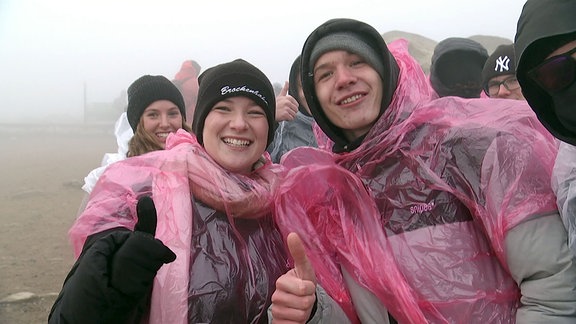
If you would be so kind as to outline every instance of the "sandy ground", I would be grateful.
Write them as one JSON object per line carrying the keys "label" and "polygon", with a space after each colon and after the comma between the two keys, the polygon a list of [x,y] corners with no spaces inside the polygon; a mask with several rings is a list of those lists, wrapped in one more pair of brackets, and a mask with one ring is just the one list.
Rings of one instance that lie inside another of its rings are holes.
{"label": "sandy ground", "polygon": [[[99,166],[104,152],[116,152],[116,143],[112,133],[113,125],[91,125],[84,127],[28,127],[0,126],[0,309],[0,323],[21,324],[46,323],[48,314],[65,277],[73,262],[72,250],[67,238],[67,232],[75,218],[79,206],[84,194],[81,188],[84,178],[89,171]],[[27,298],[21,298],[16,301],[6,301],[16,294],[25,292],[30,293]]]}

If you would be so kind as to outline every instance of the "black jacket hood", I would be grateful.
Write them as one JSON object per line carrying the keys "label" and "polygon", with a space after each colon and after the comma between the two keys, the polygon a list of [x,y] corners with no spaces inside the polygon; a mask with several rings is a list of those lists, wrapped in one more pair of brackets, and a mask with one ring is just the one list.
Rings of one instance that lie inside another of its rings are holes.
{"label": "black jacket hood", "polygon": [[311,116],[302,104],[298,94],[298,80],[300,77],[301,56],[299,55],[294,61],[291,67],[289,75],[289,88],[288,92],[298,103],[298,110],[306,116],[311,117]]}
{"label": "black jacket hood", "polygon": [[570,35],[574,41],[576,34],[576,0],[528,0],[524,6],[518,21],[515,39],[515,51],[517,59],[516,73],[524,96],[542,124],[558,139],[576,145],[576,135],[561,124],[555,113],[554,104],[550,95],[541,88],[527,76],[527,72],[544,60],[552,51],[568,42]]}
{"label": "black jacket hood", "polygon": [[[430,82],[433,88],[440,97],[451,96],[456,96],[466,98],[479,98],[482,90],[482,80],[481,73],[485,63],[489,56],[485,47],[481,44],[471,39],[456,37],[452,37],[443,40],[436,45],[431,59],[430,74]],[[466,81],[466,86],[457,88],[451,87],[448,79],[453,79],[452,82],[461,82]]]}
{"label": "black jacket hood", "polygon": [[383,38],[376,29],[369,25],[360,21],[344,18],[338,18],[329,20],[318,27],[311,33],[304,44],[301,56],[302,62],[301,67],[302,75],[301,75],[304,94],[308,105],[315,120],[318,125],[323,131],[334,143],[333,152],[351,151],[362,143],[362,138],[357,139],[352,143],[349,142],[340,128],[336,126],[327,118],[322,109],[317,98],[315,91],[313,72],[310,68],[310,60],[312,52],[315,46],[320,39],[333,33],[344,32],[356,34],[360,40],[364,41],[378,53],[380,54],[384,69],[383,84],[384,88],[382,102],[380,112],[380,117],[390,104],[398,82],[399,68],[393,56],[390,52]]}

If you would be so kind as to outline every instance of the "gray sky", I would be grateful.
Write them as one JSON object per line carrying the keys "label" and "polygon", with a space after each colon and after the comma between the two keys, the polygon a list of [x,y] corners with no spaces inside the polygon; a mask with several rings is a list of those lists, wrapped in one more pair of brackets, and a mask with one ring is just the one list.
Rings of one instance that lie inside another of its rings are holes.
{"label": "gray sky", "polygon": [[286,81],[292,60],[298,55],[307,36],[316,27],[330,18],[343,17],[358,19],[370,24],[383,33],[394,29],[419,34],[437,41],[454,36],[491,35],[505,37],[513,40],[517,21],[525,0],[486,0],[479,2],[460,0],[350,0],[293,0],[289,1],[259,0],[232,1],[228,0],[49,0],[0,0],[0,123],[21,121],[72,122],[81,120],[84,101],[84,83],[88,102],[111,102],[123,92],[132,81],[144,74],[162,74],[171,79],[185,59],[195,59],[204,68],[237,58],[244,58],[264,71],[274,83]]}

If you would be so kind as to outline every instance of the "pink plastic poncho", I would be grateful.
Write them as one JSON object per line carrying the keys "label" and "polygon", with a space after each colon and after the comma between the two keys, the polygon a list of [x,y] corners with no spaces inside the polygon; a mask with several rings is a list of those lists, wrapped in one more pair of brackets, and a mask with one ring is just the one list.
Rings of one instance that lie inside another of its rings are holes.
{"label": "pink plastic poncho", "polygon": [[550,187],[550,176],[558,144],[541,125],[526,103],[513,100],[480,99],[468,100],[452,97],[432,100],[426,78],[417,64],[408,54],[406,41],[401,40],[389,45],[400,66],[400,82],[390,106],[367,135],[362,145],[352,152],[338,155],[312,148],[298,148],[285,155],[281,163],[291,169],[275,196],[277,221],[283,233],[298,232],[304,242],[320,283],[342,307],[352,321],[359,321],[339,268],[344,267],[361,286],[373,293],[400,323],[514,323],[519,300],[519,289],[507,271],[504,241],[509,230],[529,217],[555,210],[555,199]]}
{"label": "pink plastic poncho", "polygon": [[[153,152],[115,163],[109,166],[100,178],[93,191],[86,208],[68,232],[77,258],[88,235],[121,226],[132,230],[137,220],[135,206],[139,197],[143,195],[151,195],[155,203],[158,217],[156,236],[177,255],[177,260],[161,267],[154,279],[149,323],[188,323],[188,307],[191,255],[192,197],[217,210],[226,212],[229,217],[253,219],[265,215],[270,215],[273,189],[277,184],[282,168],[271,163],[266,153],[264,165],[248,176],[229,173],[214,162],[197,142],[196,137],[180,129],[176,134],[170,135],[167,142],[167,150]],[[240,272],[252,272],[250,278],[261,269],[236,269]],[[223,255],[221,259],[226,259],[229,255]],[[282,267],[286,266],[285,258]]]}

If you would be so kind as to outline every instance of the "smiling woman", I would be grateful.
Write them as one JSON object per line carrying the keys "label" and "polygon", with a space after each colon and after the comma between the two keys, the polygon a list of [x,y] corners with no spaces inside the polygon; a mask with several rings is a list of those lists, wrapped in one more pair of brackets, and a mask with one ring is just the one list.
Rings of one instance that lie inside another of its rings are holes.
{"label": "smiling woman", "polygon": [[127,117],[134,134],[130,141],[127,156],[135,156],[156,150],[160,150],[165,148],[166,139],[168,134],[176,132],[180,127],[190,132],[190,129],[186,123],[186,113],[184,101],[182,95],[176,86],[169,80],[163,76],[157,76],[145,75],[133,82],[128,89],[128,98]]}
{"label": "smiling woman", "polygon": [[[268,323],[267,311],[276,279],[287,270],[287,257],[282,238],[272,218],[273,192],[284,172],[282,167],[272,163],[265,149],[274,135],[275,100],[272,84],[258,68],[243,60],[235,60],[209,69],[200,75],[198,100],[193,122],[195,135],[181,129],[166,139],[166,149],[148,153],[111,164],[102,175],[93,190],[86,208],[68,232],[78,259],[67,278],[50,314],[49,323],[98,323],[107,322],[140,323],[142,318],[147,323]],[[132,126],[137,118],[128,114]]]}

